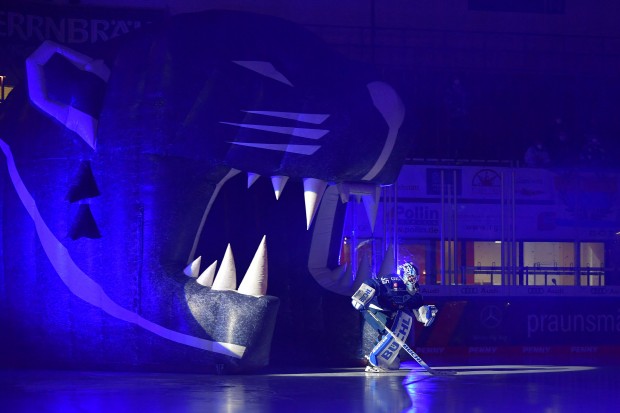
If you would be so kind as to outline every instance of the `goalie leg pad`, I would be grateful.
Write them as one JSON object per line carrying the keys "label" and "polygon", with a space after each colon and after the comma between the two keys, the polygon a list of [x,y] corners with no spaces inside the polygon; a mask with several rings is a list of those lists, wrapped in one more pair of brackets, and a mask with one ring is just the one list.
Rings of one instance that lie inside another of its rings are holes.
{"label": "goalie leg pad", "polygon": [[[399,364],[397,360],[399,352],[401,347],[392,336],[388,334],[374,347],[369,356],[369,360],[372,365],[388,369],[397,369]],[[397,315],[392,326],[392,330],[399,339],[405,342],[411,330],[413,319],[411,315],[401,311]]]}

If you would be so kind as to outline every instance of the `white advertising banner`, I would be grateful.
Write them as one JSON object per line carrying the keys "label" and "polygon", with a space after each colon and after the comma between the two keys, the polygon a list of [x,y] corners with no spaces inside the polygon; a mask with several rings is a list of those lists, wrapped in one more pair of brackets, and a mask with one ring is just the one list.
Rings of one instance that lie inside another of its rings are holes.
{"label": "white advertising banner", "polygon": [[[601,240],[608,239],[620,230],[620,217],[618,179],[617,174],[563,172],[528,168],[486,167],[465,166],[453,167],[421,166],[405,165],[397,182],[397,202],[384,211],[384,203],[380,204],[374,234],[383,233],[383,219],[395,212],[398,236],[402,238],[440,238],[442,227],[446,236],[456,234],[460,238],[499,240],[504,237],[533,240],[573,240],[577,237],[582,239]],[[370,227],[364,219],[356,222],[358,236],[372,237]]]}

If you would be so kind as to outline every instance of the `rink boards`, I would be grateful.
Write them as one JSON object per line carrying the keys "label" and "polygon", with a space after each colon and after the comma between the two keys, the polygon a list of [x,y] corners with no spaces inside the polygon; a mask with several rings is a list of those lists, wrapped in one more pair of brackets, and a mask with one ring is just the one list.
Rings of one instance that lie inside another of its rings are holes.
{"label": "rink boards", "polygon": [[450,286],[452,294],[438,295],[423,291],[426,304],[436,304],[440,310],[435,324],[429,328],[416,326],[415,349],[422,355],[539,355],[606,355],[620,357],[620,300],[614,287],[606,287],[604,292],[587,286],[579,290],[573,289],[570,296],[565,292],[550,295],[545,290],[552,288],[559,289],[563,287],[542,287],[542,293],[532,287],[521,287],[521,294],[483,294],[484,287],[474,286]]}

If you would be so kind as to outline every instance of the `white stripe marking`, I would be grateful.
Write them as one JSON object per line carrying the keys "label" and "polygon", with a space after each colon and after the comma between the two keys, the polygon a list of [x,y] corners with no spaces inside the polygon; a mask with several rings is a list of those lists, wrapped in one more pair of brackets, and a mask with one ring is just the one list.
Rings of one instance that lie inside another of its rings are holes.
{"label": "white stripe marking", "polygon": [[275,117],[286,119],[296,120],[302,122],[316,124],[321,124],[331,115],[327,114],[316,114],[304,113],[288,112],[266,111],[256,111],[246,110],[242,112],[260,115]]}
{"label": "white stripe marking", "polygon": [[322,146],[318,145],[300,145],[278,144],[257,143],[239,142],[230,142],[233,144],[237,145],[262,149],[278,151],[290,153],[294,153],[304,155],[312,155]]}
{"label": "white stripe marking", "polygon": [[232,61],[235,63],[245,68],[253,71],[259,74],[283,83],[292,87],[293,85],[290,81],[269,62],[263,61]]}
{"label": "white stripe marking", "polygon": [[273,126],[267,125],[250,124],[246,124],[226,122],[220,122],[220,123],[229,125],[258,130],[283,134],[290,135],[298,137],[311,139],[316,140],[321,138],[330,131],[329,130],[321,129],[300,128],[292,127]]}

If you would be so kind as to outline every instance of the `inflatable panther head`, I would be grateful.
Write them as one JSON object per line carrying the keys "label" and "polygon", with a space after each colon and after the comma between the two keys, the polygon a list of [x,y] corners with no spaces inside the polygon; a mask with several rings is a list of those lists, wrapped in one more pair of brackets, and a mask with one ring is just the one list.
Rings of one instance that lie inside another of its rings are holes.
{"label": "inflatable panther head", "polygon": [[[377,202],[379,186],[393,183],[401,167],[407,142],[401,135],[405,109],[397,93],[364,65],[347,61],[299,26],[271,17],[236,12],[212,11],[176,16],[97,47],[81,51],[47,41],[26,59],[28,92],[15,90],[3,107],[0,146],[4,155],[2,210],[4,328],[12,339],[3,344],[5,354],[16,354],[35,365],[181,368],[247,370],[267,365],[274,332],[286,343],[312,342],[312,335],[329,333],[323,320],[332,318],[336,294],[351,294],[357,285],[352,274],[336,266],[342,232],[342,202],[353,196],[372,205]],[[237,279],[237,268],[248,268],[246,275]]]}

